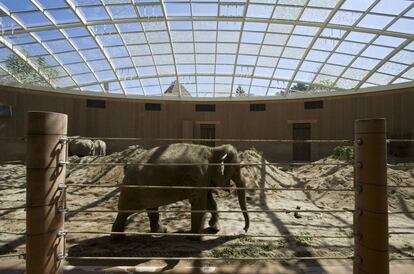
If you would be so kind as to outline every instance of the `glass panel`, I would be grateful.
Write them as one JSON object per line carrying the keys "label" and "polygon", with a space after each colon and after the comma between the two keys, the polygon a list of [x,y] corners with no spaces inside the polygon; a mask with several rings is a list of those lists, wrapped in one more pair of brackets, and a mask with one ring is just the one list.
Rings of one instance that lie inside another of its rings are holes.
{"label": "glass panel", "polygon": [[397,15],[403,11],[412,4],[410,1],[402,0],[391,0],[393,1],[387,0],[381,0],[372,10],[372,12],[379,13],[395,15]]}
{"label": "glass panel", "polygon": [[362,56],[374,58],[385,58],[388,54],[392,52],[392,49],[378,46],[370,45],[362,54]]}
{"label": "glass panel", "polygon": [[90,37],[81,37],[77,38],[72,38],[71,40],[75,46],[78,50],[85,49],[97,48],[98,47],[96,43],[95,44],[95,40]]}
{"label": "glass panel", "polygon": [[400,18],[392,25],[388,28],[388,30],[398,32],[413,34],[413,30],[414,20],[412,19],[404,18]]}
{"label": "glass panel", "polygon": [[217,16],[218,14],[218,5],[216,4],[192,3],[192,12],[193,16]]}
{"label": "glass panel", "polygon": [[250,4],[248,7],[247,13],[247,17],[258,18],[270,18],[272,14],[274,7],[275,6],[265,5],[258,5]]}
{"label": "glass panel", "polygon": [[380,72],[386,73],[388,74],[397,75],[399,74],[407,68],[407,67],[408,66],[399,64],[392,62],[386,62],[382,67],[377,70]]}
{"label": "glass panel", "polygon": [[315,22],[324,22],[327,18],[331,12],[333,10],[327,10],[312,8],[305,8],[305,9],[301,17],[301,20]]}
{"label": "glass panel", "polygon": [[380,61],[381,60],[376,60],[368,58],[360,57],[359,57],[353,62],[352,67],[364,69],[370,70],[374,68]]}
{"label": "glass panel", "polygon": [[378,15],[371,14],[367,14],[358,24],[358,26],[363,27],[377,29],[382,29],[390,23],[394,18],[394,17]]}
{"label": "glass panel", "polygon": [[297,20],[298,17],[302,9],[302,8],[297,7],[277,6],[273,14],[273,18],[276,19],[295,20]]}
{"label": "glass panel", "polygon": [[354,56],[345,55],[343,54],[333,53],[329,59],[328,62],[334,64],[340,65],[347,66],[351,63],[354,58]]}
{"label": "glass panel", "polygon": [[32,12],[28,13],[23,13],[15,14],[15,15],[25,26],[29,28],[32,27],[36,27],[52,25],[52,23],[43,13],[39,12]]}
{"label": "glass panel", "polygon": [[138,16],[137,15],[133,6],[131,5],[118,5],[116,6],[107,6],[107,8],[111,16],[115,19],[131,18],[135,18]]}
{"label": "glass panel", "polygon": [[330,23],[332,24],[347,25],[351,26],[352,25],[359,19],[362,14],[362,13],[350,11],[343,11],[339,10],[331,20]]}
{"label": "glass panel", "polygon": [[168,16],[189,16],[191,15],[190,4],[186,3],[165,3],[165,7],[167,15]]}
{"label": "glass panel", "polygon": [[50,15],[56,24],[60,24],[75,23],[79,22],[79,20],[73,12],[69,9],[65,9],[61,10],[52,10],[45,12],[49,15]]}
{"label": "glass panel", "polygon": [[52,52],[56,53],[69,51],[73,51],[74,49],[68,41],[64,40],[59,40],[55,41],[45,42],[45,44]]}
{"label": "glass panel", "polygon": [[79,8],[79,10],[81,14],[86,21],[91,21],[104,20],[109,19],[109,16],[105,9],[105,8],[97,6],[98,7],[83,7]]}
{"label": "glass panel", "polygon": [[17,0],[19,1],[13,0],[0,0],[0,3],[7,7],[9,10],[9,11],[13,12],[32,11],[37,10],[37,7],[32,4],[31,1],[27,0]]}
{"label": "glass panel", "polygon": [[393,76],[386,75],[381,73],[375,73],[366,81],[372,83],[379,85],[386,85],[392,81],[393,77]]}
{"label": "glass panel", "polygon": [[363,0],[365,1],[357,0],[346,0],[344,4],[341,7],[341,9],[353,10],[358,11],[364,11],[368,9],[374,2],[374,0]]}

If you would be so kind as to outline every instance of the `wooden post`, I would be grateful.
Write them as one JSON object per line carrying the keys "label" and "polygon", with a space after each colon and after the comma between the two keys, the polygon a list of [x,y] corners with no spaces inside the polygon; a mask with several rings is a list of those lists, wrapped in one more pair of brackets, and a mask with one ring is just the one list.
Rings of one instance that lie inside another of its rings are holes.
{"label": "wooden post", "polygon": [[385,119],[364,119],[355,121],[355,164],[354,168],[355,202],[354,227],[355,239],[355,250],[354,273],[389,274],[388,224],[387,180],[386,151],[386,123]]}
{"label": "wooden post", "polygon": [[27,235],[26,244],[26,274],[48,274],[63,273],[63,263],[62,256],[64,252],[64,240],[60,235],[63,228],[64,213],[58,210],[61,203],[61,187],[65,181],[65,165],[60,163],[65,161],[66,151],[66,142],[61,138],[66,138],[67,130],[67,115],[58,113],[46,112],[33,112],[27,112],[26,121],[27,121],[26,128],[27,146],[26,151],[27,183],[26,206],[26,231]]}

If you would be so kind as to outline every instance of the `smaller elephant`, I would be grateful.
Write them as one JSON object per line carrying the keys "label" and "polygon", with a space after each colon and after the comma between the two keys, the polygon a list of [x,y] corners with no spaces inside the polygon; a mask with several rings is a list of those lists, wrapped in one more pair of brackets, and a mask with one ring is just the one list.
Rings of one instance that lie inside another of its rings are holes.
{"label": "smaller elephant", "polygon": [[104,141],[100,140],[95,140],[94,143],[93,155],[98,156],[105,156],[106,154],[106,143]]}
{"label": "smaller elephant", "polygon": [[70,155],[75,155],[81,157],[94,155],[97,156],[102,156],[106,155],[106,143],[100,140],[95,140],[95,141],[88,139],[74,139],[69,142],[69,151]]}

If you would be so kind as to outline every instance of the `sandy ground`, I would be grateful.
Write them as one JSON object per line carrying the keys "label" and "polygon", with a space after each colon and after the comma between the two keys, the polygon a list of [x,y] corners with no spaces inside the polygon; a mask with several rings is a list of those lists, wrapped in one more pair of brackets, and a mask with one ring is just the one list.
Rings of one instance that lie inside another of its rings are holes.
{"label": "sandy ground", "polygon": [[[68,190],[67,195],[67,206],[69,210],[64,228],[69,231],[67,239],[67,250],[70,257],[88,256],[143,257],[238,257],[266,258],[297,256],[345,257],[353,255],[353,239],[347,237],[352,235],[352,212],[334,213],[296,213],[292,210],[323,209],[353,209],[353,192],[264,191],[255,189],[259,187],[303,188],[307,189],[322,188],[349,189],[353,184],[353,169],[351,165],[345,166],[335,165],[347,163],[327,157],[315,163],[334,165],[306,165],[297,168],[289,167],[280,168],[266,165],[243,168],[243,172],[250,180],[248,195],[248,210],[286,209],[286,212],[277,213],[273,212],[250,213],[251,225],[248,234],[263,235],[289,235],[289,237],[269,238],[255,238],[245,237],[242,230],[244,223],[242,213],[222,213],[220,217],[221,230],[217,235],[207,236],[200,242],[190,238],[176,235],[158,237],[131,235],[122,241],[114,242],[105,234],[73,234],[69,232],[109,232],[116,213],[70,212],[76,210],[116,210],[119,191],[115,188],[77,187],[69,185],[77,183],[94,185],[121,183],[123,172],[122,166],[72,166],[68,168],[67,177]],[[25,166],[17,164],[0,165],[0,208],[23,206],[25,202]],[[389,190],[389,211],[414,211],[414,189],[397,188]],[[25,211],[21,209],[0,211],[0,232],[25,232]],[[390,252],[392,258],[414,256],[414,235],[399,235],[391,234],[390,239]],[[103,163],[127,161],[143,151],[140,147],[130,147],[128,150],[103,157],[70,158],[71,163]],[[188,213],[163,213],[161,218],[170,233],[188,231],[190,227],[190,218]],[[24,236],[1,233],[0,238],[0,255],[24,253]],[[414,214],[390,214],[389,225],[391,232],[414,232]],[[390,185],[414,186],[414,179],[411,173],[388,168],[388,180]],[[239,210],[237,199],[234,193],[221,191],[215,196],[220,210]],[[129,221],[127,231],[136,232],[149,232],[148,216],[143,212],[132,216]],[[323,267],[330,263],[335,264],[344,262],[320,260],[321,261],[284,261],[283,266],[293,266],[299,269],[308,269],[309,265]],[[266,163],[259,153],[253,150],[248,150],[240,153],[244,162],[255,162]],[[139,261],[139,265],[159,265],[169,268],[183,262],[176,260],[158,261]],[[188,201],[183,201],[161,208],[171,210],[190,210]],[[204,265],[228,264],[229,262],[207,261]],[[244,264],[262,265],[265,261],[255,260]],[[69,260],[70,264],[83,264],[83,261]],[[130,261],[119,261],[115,264],[127,265]],[[234,235],[227,237],[217,237],[221,234]],[[317,238],[321,235],[335,238]],[[9,259],[0,257],[3,262]],[[352,265],[349,260],[345,264]]]}

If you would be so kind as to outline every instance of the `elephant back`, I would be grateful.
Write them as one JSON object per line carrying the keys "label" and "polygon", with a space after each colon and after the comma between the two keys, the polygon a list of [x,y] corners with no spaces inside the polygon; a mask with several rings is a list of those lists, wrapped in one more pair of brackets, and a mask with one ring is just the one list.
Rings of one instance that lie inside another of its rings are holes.
{"label": "elephant back", "polygon": [[92,155],[93,154],[94,144],[92,140],[86,139],[75,139],[69,142],[69,150],[71,154],[71,155],[75,155],[80,157]]}

